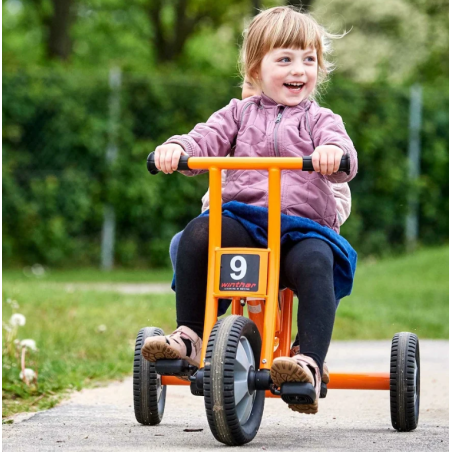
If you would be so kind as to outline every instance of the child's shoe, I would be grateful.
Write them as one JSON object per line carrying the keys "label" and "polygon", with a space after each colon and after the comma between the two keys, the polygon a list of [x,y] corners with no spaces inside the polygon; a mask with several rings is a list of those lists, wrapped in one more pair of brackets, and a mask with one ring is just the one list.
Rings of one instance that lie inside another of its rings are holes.
{"label": "child's shoe", "polygon": [[[202,345],[202,339],[192,330],[189,327],[181,326],[171,334],[167,336],[155,336],[146,338],[145,342],[141,350],[142,357],[151,362],[154,362],[160,359],[184,359],[189,363],[199,368]],[[190,341],[191,351],[187,357],[187,346],[184,342],[184,340]]]}
{"label": "child's shoe", "polygon": [[314,414],[318,412],[318,402],[321,386],[321,380],[320,371],[315,361],[311,357],[299,354],[292,357],[279,357],[274,360],[271,369],[271,377],[274,384],[279,387],[286,382],[305,382],[310,383],[314,386],[316,393],[316,399],[314,403],[310,404],[293,404],[288,407],[295,411],[308,414]]}
{"label": "child's shoe", "polygon": [[[329,370],[326,364],[326,362],[324,362],[323,367],[323,373],[321,381],[326,384],[328,384],[330,380],[329,375]],[[299,345],[292,345],[292,347],[290,350],[290,357],[294,357],[295,355],[300,354],[300,349]]]}

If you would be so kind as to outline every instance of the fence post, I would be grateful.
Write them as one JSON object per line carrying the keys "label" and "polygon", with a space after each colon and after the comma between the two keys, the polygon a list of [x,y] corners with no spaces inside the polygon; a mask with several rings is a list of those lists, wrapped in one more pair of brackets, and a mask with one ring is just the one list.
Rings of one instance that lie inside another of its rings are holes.
{"label": "fence post", "polygon": [[[108,142],[106,152],[106,163],[109,167],[113,164],[117,157],[118,151],[118,129],[120,118],[120,98],[121,82],[122,78],[121,69],[117,67],[112,67],[109,72],[109,81],[110,93],[108,113],[109,117],[108,138]],[[115,211],[113,206],[109,204],[104,204],[104,216],[101,241],[101,269],[108,271],[113,268],[114,260],[115,226]]]}
{"label": "fence post", "polygon": [[406,247],[407,251],[413,251],[416,247],[418,239],[418,213],[419,205],[418,182],[420,171],[420,162],[421,150],[420,133],[422,117],[422,88],[420,84],[415,84],[411,86],[410,95],[409,120],[409,137],[408,160],[408,175],[411,189],[408,193],[408,213],[406,219]]}

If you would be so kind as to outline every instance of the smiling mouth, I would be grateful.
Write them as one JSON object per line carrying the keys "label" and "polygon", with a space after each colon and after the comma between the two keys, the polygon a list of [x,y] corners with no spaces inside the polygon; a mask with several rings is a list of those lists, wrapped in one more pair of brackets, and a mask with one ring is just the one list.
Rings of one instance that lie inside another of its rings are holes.
{"label": "smiling mouth", "polygon": [[284,83],[285,88],[286,87],[292,92],[297,93],[295,92],[300,92],[304,86],[304,83]]}

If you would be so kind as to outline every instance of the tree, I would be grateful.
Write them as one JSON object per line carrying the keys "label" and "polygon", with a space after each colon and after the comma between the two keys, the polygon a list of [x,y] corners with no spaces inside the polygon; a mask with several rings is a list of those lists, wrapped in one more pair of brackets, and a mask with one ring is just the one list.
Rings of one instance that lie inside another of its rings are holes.
{"label": "tree", "polygon": [[[345,30],[350,32],[345,37],[333,43],[337,62],[338,71],[358,82],[372,82],[376,80],[383,80],[396,84],[411,83],[416,80],[422,82],[423,76],[418,69],[429,70],[425,62],[434,55],[441,55],[443,76],[447,77],[446,63],[448,59],[448,5],[446,0],[437,0],[430,2],[418,0],[395,0],[380,2],[372,0],[343,0],[339,1],[323,0],[315,0],[313,7],[315,15],[326,28],[338,34]],[[438,75],[438,66],[429,69]]]}
{"label": "tree", "polygon": [[[190,37],[205,24],[209,25],[215,28],[223,24],[229,10],[234,4],[243,3],[243,1],[239,0],[212,2],[208,0],[174,0],[170,1],[158,0],[149,0],[144,6],[152,26],[154,35],[151,43],[156,49],[157,62],[168,62],[176,60],[182,53],[185,44]],[[253,4],[260,4],[255,0]]]}
{"label": "tree", "polygon": [[70,35],[70,29],[75,16],[74,12],[75,0],[52,0],[49,2],[45,0],[31,0],[37,10],[44,32],[44,37],[46,44],[46,52],[49,59],[52,60],[56,59],[64,61],[70,57],[72,46]]}

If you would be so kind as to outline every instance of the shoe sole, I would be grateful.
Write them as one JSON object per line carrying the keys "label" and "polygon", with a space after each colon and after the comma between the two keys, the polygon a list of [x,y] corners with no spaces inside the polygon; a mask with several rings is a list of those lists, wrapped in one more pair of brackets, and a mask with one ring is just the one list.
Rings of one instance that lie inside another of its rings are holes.
{"label": "shoe sole", "polygon": [[[278,360],[272,365],[270,374],[273,382],[276,386],[281,387],[282,384],[286,382],[307,382],[313,384],[313,380],[312,375],[307,374],[302,367],[291,361],[286,361]],[[312,404],[302,404],[288,405],[291,410],[298,412],[308,414],[316,414],[318,411],[318,399]]]}
{"label": "shoe sole", "polygon": [[141,350],[142,356],[147,360],[151,362],[155,362],[162,359],[184,359],[190,364],[194,366],[199,368],[199,363],[187,357],[182,357],[182,355],[167,344],[160,341],[158,342],[148,342],[144,344]]}

